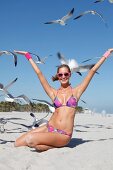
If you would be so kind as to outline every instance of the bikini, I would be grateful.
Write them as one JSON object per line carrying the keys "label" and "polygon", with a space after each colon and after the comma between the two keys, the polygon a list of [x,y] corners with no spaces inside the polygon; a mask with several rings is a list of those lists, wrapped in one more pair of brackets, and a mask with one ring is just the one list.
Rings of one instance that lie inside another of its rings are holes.
{"label": "bikini", "polygon": [[[57,108],[65,106],[75,108],[77,107],[77,99],[73,96],[73,92],[71,96],[67,101],[65,105],[64,105],[60,102],[57,96],[57,94],[54,100],[54,104],[53,102],[55,108],[57,109]],[[55,132],[66,135],[70,137],[73,135],[70,133],[68,133],[62,130],[55,128],[51,125],[48,124],[50,123],[47,124],[48,132]],[[58,95],[58,90],[57,93]],[[72,90],[72,87],[71,88]]]}

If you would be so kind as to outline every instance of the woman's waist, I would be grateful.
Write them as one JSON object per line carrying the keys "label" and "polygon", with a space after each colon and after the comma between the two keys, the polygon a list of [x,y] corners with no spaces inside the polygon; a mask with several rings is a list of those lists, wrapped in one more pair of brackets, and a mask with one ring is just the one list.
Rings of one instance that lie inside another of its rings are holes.
{"label": "woman's waist", "polygon": [[55,117],[53,116],[48,122],[48,123],[58,129],[67,130],[65,131],[72,132],[73,131],[74,121],[75,120],[71,119],[67,118],[68,119],[61,117],[63,118],[59,117]]}

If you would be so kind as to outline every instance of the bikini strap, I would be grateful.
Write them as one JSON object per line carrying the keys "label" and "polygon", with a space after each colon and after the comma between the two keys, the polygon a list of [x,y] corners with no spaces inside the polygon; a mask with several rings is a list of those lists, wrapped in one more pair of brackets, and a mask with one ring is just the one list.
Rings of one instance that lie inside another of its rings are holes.
{"label": "bikini strap", "polygon": [[73,97],[73,90],[71,85],[70,88],[71,86],[72,95]]}

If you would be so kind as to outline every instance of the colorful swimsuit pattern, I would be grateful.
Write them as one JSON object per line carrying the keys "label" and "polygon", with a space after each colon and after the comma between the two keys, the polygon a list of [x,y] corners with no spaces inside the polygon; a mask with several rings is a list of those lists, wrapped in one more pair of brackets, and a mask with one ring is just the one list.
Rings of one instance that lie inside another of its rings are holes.
{"label": "colorful swimsuit pattern", "polygon": [[[54,107],[57,108],[64,106],[73,107],[71,108],[76,108],[77,104],[77,99],[73,96],[73,92],[71,96],[67,101],[65,105],[64,105],[60,102],[57,96],[57,94],[54,100]],[[71,89],[72,91],[72,86]],[[58,95],[58,90],[57,93]]]}
{"label": "colorful swimsuit pattern", "polygon": [[50,123],[47,124],[48,132],[57,132],[57,133],[66,135],[70,137],[73,135],[70,133],[68,133],[62,130],[55,128],[51,125],[48,124]]}
{"label": "colorful swimsuit pattern", "polygon": [[[73,96],[73,92],[71,96],[67,101],[65,105],[64,105],[60,102],[57,96],[57,94],[54,100],[54,107],[57,108],[64,106],[75,108],[77,107],[77,99]],[[70,133],[68,133],[63,130],[62,130],[55,128],[51,125],[47,124],[48,132],[56,132],[61,134],[68,135],[70,137],[73,135]],[[72,91],[72,88],[70,85],[71,89]],[[57,93],[58,95],[58,90]]]}

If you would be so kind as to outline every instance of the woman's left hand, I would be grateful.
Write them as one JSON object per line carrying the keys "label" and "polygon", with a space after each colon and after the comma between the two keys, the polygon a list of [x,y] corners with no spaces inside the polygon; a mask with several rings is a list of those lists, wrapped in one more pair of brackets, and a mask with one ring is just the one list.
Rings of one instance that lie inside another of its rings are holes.
{"label": "woman's left hand", "polygon": [[111,54],[113,52],[113,48],[111,48],[107,50],[110,51]]}

